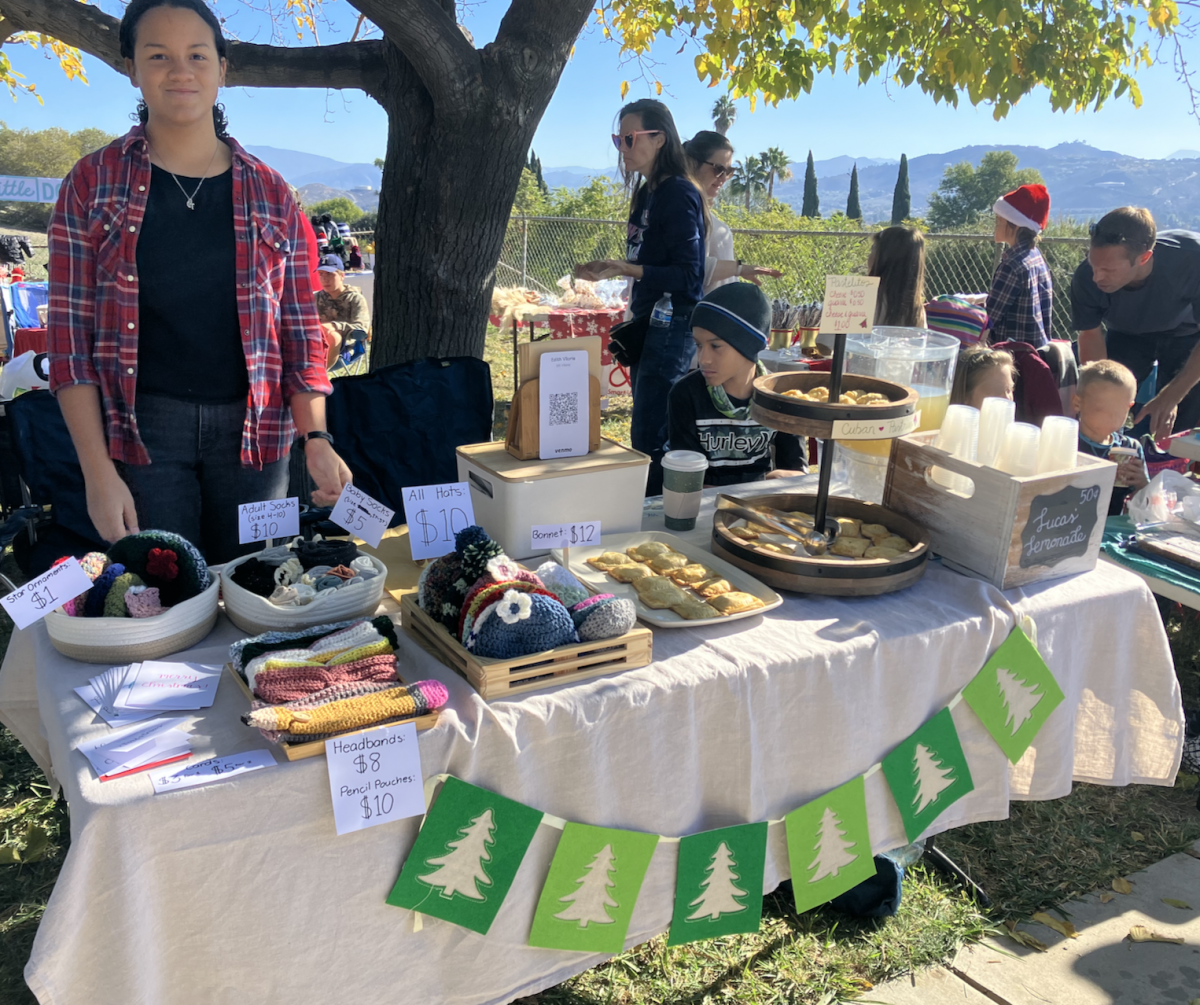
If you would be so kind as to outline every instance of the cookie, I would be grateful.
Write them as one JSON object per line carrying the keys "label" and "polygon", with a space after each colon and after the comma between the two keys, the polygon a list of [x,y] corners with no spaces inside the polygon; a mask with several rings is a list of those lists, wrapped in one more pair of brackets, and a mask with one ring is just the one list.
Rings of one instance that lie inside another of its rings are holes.
{"label": "cookie", "polygon": [[635,583],[644,578],[654,576],[653,572],[644,565],[630,563],[614,567],[607,570],[609,576],[620,582],[627,583]]}
{"label": "cookie", "polygon": [[718,596],[707,602],[721,614],[726,616],[761,608],[765,606],[764,602],[758,598],[743,592],[732,591]]}
{"label": "cookie", "polygon": [[868,559],[892,559],[902,556],[905,552],[892,548],[877,546],[867,548],[862,557]]}
{"label": "cookie", "polygon": [[718,616],[718,611],[707,603],[693,598],[686,598],[682,603],[674,605],[670,610],[687,620],[700,620]]}
{"label": "cookie", "polygon": [[656,609],[670,608],[681,603],[688,598],[679,587],[664,577],[658,576],[649,576],[635,582],[634,586],[642,603],[651,608]]}
{"label": "cookie", "polygon": [[852,536],[839,536],[829,550],[831,554],[854,558],[861,558],[868,548],[872,546],[872,542],[868,539]]}
{"label": "cookie", "polygon": [[902,552],[906,552],[912,549],[912,544],[902,537],[892,535],[876,542],[877,546],[881,547],[894,549]]}

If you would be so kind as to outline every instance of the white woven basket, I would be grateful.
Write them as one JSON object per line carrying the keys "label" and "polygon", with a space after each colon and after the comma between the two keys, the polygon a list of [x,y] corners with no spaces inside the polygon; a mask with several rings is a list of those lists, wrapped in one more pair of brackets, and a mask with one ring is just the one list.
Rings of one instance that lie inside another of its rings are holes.
{"label": "white woven basket", "polygon": [[254,555],[249,555],[227,563],[221,572],[220,579],[226,614],[239,628],[254,635],[270,631],[290,631],[374,614],[383,596],[387,568],[377,558],[367,556],[380,574],[363,582],[320,593],[310,604],[297,607],[284,607],[273,604],[266,598],[250,592],[232,580],[231,571]]}
{"label": "white woven basket", "polygon": [[85,662],[115,665],[159,658],[194,646],[209,634],[218,619],[219,580],[214,572],[211,584],[203,593],[169,608],[162,614],[147,618],[115,617],[71,617],[57,610],[48,614],[45,621],[51,642],[58,651],[71,658]]}

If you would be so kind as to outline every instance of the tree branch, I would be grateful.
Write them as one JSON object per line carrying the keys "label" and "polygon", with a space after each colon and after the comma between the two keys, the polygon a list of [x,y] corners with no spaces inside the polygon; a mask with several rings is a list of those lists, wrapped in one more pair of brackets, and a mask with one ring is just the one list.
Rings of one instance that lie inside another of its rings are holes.
{"label": "tree branch", "polygon": [[547,76],[553,79],[555,86],[576,41],[595,5],[593,0],[513,0],[503,18],[496,37],[495,48],[506,55],[509,71],[519,79],[534,80]]}
{"label": "tree branch", "polygon": [[437,0],[351,0],[352,5],[369,18],[404,56],[415,70],[437,106],[469,109],[473,106],[480,79],[480,63],[478,54],[456,23],[453,14],[448,14]]}
{"label": "tree branch", "polygon": [[[383,73],[383,42],[375,39],[351,43],[297,48],[230,41],[227,84],[231,86],[356,88],[371,92]],[[0,0],[0,11],[5,37],[19,31],[41,32],[77,48],[102,61],[119,72],[124,73],[124,62],[120,55],[118,35],[119,21],[91,5],[72,0]]]}

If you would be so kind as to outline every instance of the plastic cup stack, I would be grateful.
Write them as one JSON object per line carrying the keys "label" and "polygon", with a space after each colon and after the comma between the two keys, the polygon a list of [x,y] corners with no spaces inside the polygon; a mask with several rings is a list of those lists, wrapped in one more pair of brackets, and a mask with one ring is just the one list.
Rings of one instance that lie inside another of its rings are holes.
{"label": "plastic cup stack", "polygon": [[[976,461],[980,422],[980,412],[972,407],[964,405],[950,405],[937,438],[937,447],[962,460]],[[964,476],[935,467],[930,474],[938,483],[961,494],[969,496],[973,490],[972,482]]]}
{"label": "plastic cup stack", "polygon": [[983,400],[980,414],[977,456],[978,463],[994,468],[1008,427],[1013,424],[1015,416],[1015,403],[1007,398],[990,397]]}
{"label": "plastic cup stack", "polygon": [[1039,442],[1041,438],[1041,430],[1035,425],[1024,423],[1012,423],[1007,429],[994,467],[1009,474],[1020,477],[1036,475],[1038,468]]}
{"label": "plastic cup stack", "polygon": [[1077,420],[1061,416],[1049,416],[1043,419],[1037,457],[1037,474],[1043,474],[1076,468],[1079,436]]}

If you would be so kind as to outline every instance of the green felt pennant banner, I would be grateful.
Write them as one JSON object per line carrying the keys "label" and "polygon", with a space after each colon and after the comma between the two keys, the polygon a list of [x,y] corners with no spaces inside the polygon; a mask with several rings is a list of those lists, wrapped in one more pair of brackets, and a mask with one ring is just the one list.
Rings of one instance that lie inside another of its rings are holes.
{"label": "green felt pennant banner", "polygon": [[797,913],[802,913],[827,902],[876,874],[868,825],[864,778],[859,776],[849,782],[789,813],[785,819],[788,852]]}
{"label": "green felt pennant banner", "polygon": [[680,842],[674,912],[667,945],[674,945],[731,934],[756,932],[760,925],[768,823],[762,822],[714,830],[682,838]]}

